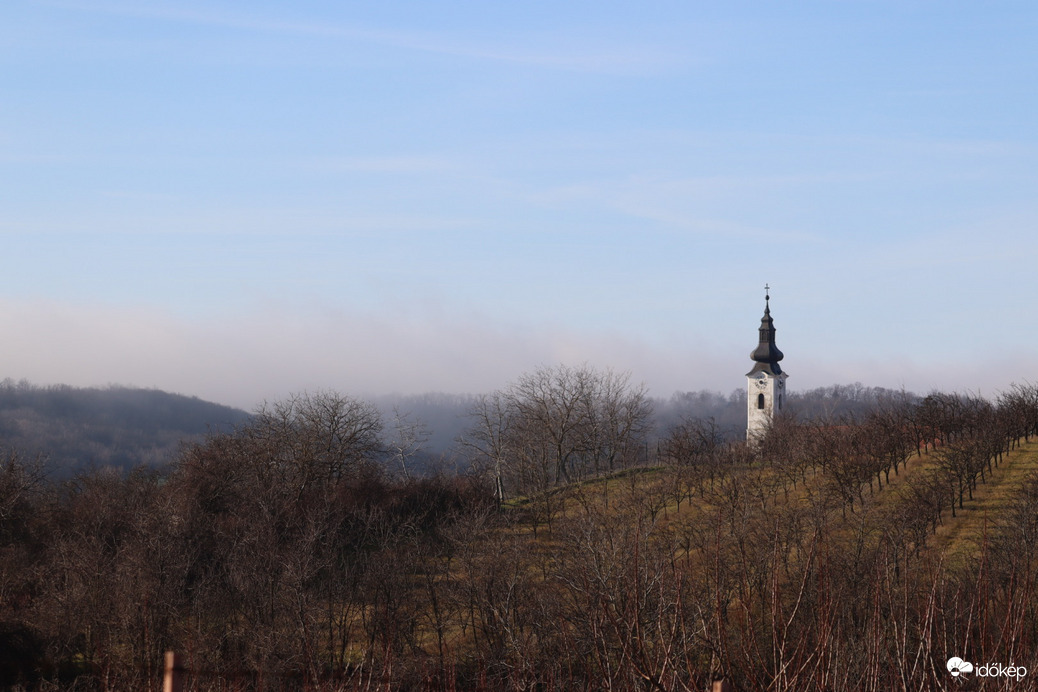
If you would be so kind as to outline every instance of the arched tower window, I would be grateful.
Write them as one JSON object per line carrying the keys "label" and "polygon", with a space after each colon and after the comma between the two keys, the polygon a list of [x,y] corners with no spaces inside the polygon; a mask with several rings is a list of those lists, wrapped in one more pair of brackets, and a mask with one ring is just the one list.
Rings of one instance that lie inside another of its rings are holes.
{"label": "arched tower window", "polygon": [[763,393],[759,393],[757,400],[757,408],[761,410],[765,408],[765,396]]}

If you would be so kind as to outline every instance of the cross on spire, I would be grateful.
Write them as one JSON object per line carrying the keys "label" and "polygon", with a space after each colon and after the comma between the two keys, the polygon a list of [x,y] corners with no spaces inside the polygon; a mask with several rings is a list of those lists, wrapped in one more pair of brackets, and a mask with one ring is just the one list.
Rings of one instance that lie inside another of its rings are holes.
{"label": "cross on spire", "polygon": [[757,364],[749,375],[761,370],[776,375],[782,374],[781,367],[777,364],[784,356],[775,344],[775,330],[773,320],[770,314],[770,284],[765,284],[766,303],[759,331],[759,345],[750,356]]}

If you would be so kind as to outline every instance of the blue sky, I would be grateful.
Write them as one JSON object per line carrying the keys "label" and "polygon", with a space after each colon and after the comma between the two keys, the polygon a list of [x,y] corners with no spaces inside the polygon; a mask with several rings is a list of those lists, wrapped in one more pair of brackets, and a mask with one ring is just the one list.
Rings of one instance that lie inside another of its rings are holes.
{"label": "blue sky", "polygon": [[0,243],[0,375],[46,383],[140,385],[184,392],[248,408],[302,389],[331,388],[350,393],[493,391],[531,368],[563,362],[626,370],[659,397],[681,390],[741,388],[768,284],[791,389],[858,381],[871,385],[994,393],[1012,383],[1033,380],[1038,323],[1031,314],[1038,260],[1038,8],[1025,2],[911,2],[411,3],[122,1],[12,2],[0,6]]}

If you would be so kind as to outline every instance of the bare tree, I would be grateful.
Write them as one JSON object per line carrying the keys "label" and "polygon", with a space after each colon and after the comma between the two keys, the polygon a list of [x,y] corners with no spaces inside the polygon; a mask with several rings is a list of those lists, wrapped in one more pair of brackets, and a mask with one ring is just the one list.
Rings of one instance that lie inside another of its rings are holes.
{"label": "bare tree", "polygon": [[631,386],[628,375],[597,371],[588,367],[575,368],[560,366],[524,374],[504,390],[480,398],[472,414],[474,423],[464,442],[492,468],[501,495],[504,487],[521,494],[545,493],[557,485],[588,476],[631,466],[645,458],[644,446],[652,410],[644,388]]}
{"label": "bare tree", "polygon": [[430,436],[430,432],[427,426],[420,420],[415,419],[410,413],[401,411],[400,407],[394,406],[392,410],[393,415],[391,432],[387,444],[393,466],[399,466],[401,474],[405,479],[411,476],[408,466],[413,458],[420,452]]}
{"label": "bare tree", "polygon": [[679,477],[682,481],[688,480],[689,490],[694,489],[701,493],[705,491],[707,481],[712,485],[720,470],[721,453],[724,446],[723,436],[713,420],[686,419],[674,427],[661,443],[659,452],[661,461],[678,467]]}
{"label": "bare tree", "polygon": [[254,421],[243,429],[242,433],[254,441],[265,452],[267,464],[286,478],[292,477],[300,485],[336,478],[356,473],[361,465],[372,460],[383,448],[383,423],[380,411],[372,404],[333,392],[295,394],[285,400],[263,405],[257,413]]}
{"label": "bare tree", "polygon": [[479,396],[468,414],[473,423],[468,433],[459,441],[474,457],[474,463],[492,476],[495,496],[500,504],[505,498],[504,474],[511,457],[510,452],[513,419],[508,397],[501,391],[493,394]]}

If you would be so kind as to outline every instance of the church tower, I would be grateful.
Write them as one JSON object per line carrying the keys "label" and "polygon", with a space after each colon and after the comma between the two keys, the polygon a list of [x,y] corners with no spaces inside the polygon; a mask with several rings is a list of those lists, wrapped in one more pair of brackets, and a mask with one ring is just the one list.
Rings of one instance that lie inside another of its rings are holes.
{"label": "church tower", "polygon": [[764,313],[759,330],[759,344],[750,357],[756,363],[747,376],[747,440],[751,442],[760,438],[766,432],[774,414],[782,409],[786,396],[785,387],[786,373],[782,371],[779,361],[783,360],[783,355],[774,342],[776,331],[770,312],[770,300],[769,287],[765,286],[766,292]]}

